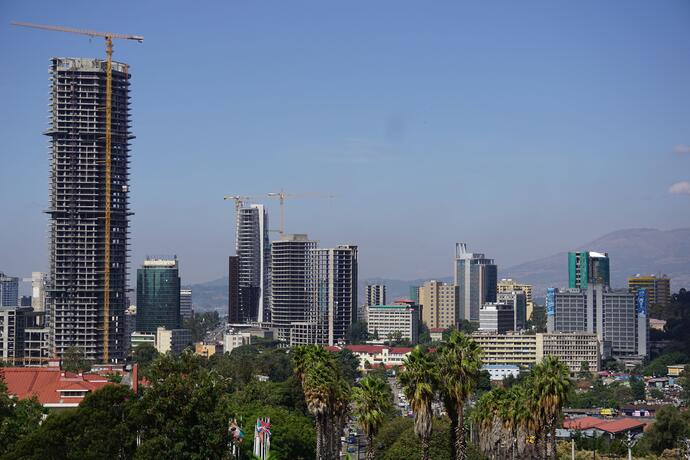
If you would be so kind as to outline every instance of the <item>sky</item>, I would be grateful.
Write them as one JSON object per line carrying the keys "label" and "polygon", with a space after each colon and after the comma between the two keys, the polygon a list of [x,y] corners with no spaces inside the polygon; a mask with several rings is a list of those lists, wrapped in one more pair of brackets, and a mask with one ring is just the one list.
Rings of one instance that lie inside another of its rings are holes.
{"label": "sky", "polygon": [[[131,175],[131,269],[138,267],[148,254],[177,254],[184,285],[225,276],[228,255],[234,252],[234,206],[222,198],[227,194],[255,195],[282,190],[291,193],[320,193],[334,198],[298,198],[286,202],[286,231],[307,234],[324,245],[358,244],[360,276],[410,279],[451,275],[455,241],[467,242],[470,250],[495,258],[500,268],[568,250],[616,229],[648,227],[666,230],[690,225],[690,1],[673,1],[436,1],[166,1],[65,1],[0,1],[0,239],[0,271],[23,277],[48,268],[48,137],[49,59],[54,56],[104,57],[102,39],[9,26],[11,20],[142,35],[144,43],[115,41],[115,59],[130,64],[133,131]],[[275,200],[266,199],[272,227],[278,228],[279,209]]]}

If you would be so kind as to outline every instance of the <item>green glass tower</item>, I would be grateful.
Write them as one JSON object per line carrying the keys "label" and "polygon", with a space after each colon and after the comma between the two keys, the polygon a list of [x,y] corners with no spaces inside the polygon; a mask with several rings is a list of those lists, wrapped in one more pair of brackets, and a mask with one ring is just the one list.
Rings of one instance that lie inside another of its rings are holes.
{"label": "green glass tower", "polygon": [[137,269],[137,304],[136,331],[154,333],[158,327],[164,327],[169,330],[181,328],[180,309],[180,282],[177,259],[147,259],[141,268]]}
{"label": "green glass tower", "polygon": [[610,286],[610,270],[608,253],[579,251],[568,253],[569,281],[569,288],[577,288],[586,289],[589,284],[597,284]]}

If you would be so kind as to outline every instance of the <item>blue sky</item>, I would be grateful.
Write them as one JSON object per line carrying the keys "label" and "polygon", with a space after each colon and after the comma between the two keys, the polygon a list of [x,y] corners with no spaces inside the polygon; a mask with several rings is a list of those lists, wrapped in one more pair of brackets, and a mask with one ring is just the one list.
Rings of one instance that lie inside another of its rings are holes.
{"label": "blue sky", "polygon": [[[690,3],[686,1],[544,1],[511,2],[314,1],[112,2],[3,1],[0,5],[0,194],[0,270],[21,276],[47,268],[48,147],[47,138],[41,134],[48,124],[48,64],[51,56],[104,56],[103,42],[79,36],[11,27],[10,19],[144,35],[144,44],[116,42],[115,58],[131,64],[133,133],[131,189],[132,219],[132,264],[135,268],[147,254],[178,254],[184,283],[213,279],[225,274],[226,258],[233,250],[233,209],[224,194],[255,194],[275,191],[335,193],[336,199],[297,199],[286,204],[287,231],[308,234],[325,245],[344,243],[360,244],[360,275],[411,278],[450,275],[455,241],[467,241],[470,250],[484,252],[504,267],[577,246],[612,230],[635,227],[674,228],[690,226],[690,174]],[[278,205],[268,202],[273,224],[278,225]]]}

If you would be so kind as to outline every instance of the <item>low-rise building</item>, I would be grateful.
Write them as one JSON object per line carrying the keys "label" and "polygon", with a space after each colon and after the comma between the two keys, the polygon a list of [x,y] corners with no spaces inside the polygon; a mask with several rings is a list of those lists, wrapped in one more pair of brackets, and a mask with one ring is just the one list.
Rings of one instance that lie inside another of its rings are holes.
{"label": "low-rise building", "polygon": [[677,377],[681,375],[684,371],[685,367],[688,364],[676,364],[672,365],[668,365],[667,368],[667,373],[668,377]]}
{"label": "low-rise building", "polygon": [[367,331],[370,337],[377,336],[381,339],[387,338],[390,334],[395,335],[399,333],[402,339],[408,340],[414,343],[418,341],[419,337],[419,311],[418,307],[405,303],[390,305],[376,305],[367,307],[367,314],[368,320],[367,327]]}
{"label": "low-rise building", "polygon": [[158,327],[156,333],[156,348],[160,354],[170,352],[175,355],[179,355],[181,353],[188,347],[192,345],[192,340],[191,331],[188,329],[166,329],[162,327]]}
{"label": "low-rise building", "polygon": [[516,378],[520,375],[520,367],[516,365],[500,364],[483,365],[481,370],[489,372],[490,380],[495,381],[501,381],[505,378],[509,376]]}
{"label": "low-rise building", "polygon": [[211,344],[200,342],[195,344],[195,354],[208,358],[212,356],[216,353],[217,348],[215,344]]}
{"label": "low-rise building", "polygon": [[227,332],[224,336],[224,347],[223,349],[224,353],[231,353],[233,349],[245,345],[251,344],[252,334],[249,332],[242,332],[232,330],[234,331]]}
{"label": "low-rise building", "polygon": [[[344,347],[351,351],[360,360],[360,364],[359,368],[362,370],[377,366],[391,367],[403,365],[403,360],[412,350],[412,348],[406,347],[391,347],[379,345],[348,345]],[[334,346],[327,348],[331,351],[336,352],[342,348]]]}
{"label": "low-rise building", "polygon": [[482,348],[482,361],[486,364],[506,364],[517,365],[523,367],[528,367],[537,362],[537,336],[533,335],[510,333],[502,334],[487,332],[476,332],[472,334],[472,339]]}
{"label": "low-rise building", "polygon": [[139,346],[144,344],[148,344],[156,348],[156,334],[144,332],[135,331],[130,334],[130,344],[131,350],[135,349]]}

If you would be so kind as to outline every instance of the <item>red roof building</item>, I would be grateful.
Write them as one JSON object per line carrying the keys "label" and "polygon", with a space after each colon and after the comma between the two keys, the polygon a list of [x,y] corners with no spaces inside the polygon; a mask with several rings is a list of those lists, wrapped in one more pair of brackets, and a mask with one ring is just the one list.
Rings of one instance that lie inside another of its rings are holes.
{"label": "red roof building", "polygon": [[629,418],[627,417],[615,419],[606,419],[590,416],[585,417],[564,420],[563,425],[564,429],[575,431],[581,431],[596,430],[609,435],[612,437],[629,431],[637,432],[641,432],[648,422],[637,418]]}
{"label": "red roof building", "polygon": [[4,376],[9,394],[21,399],[36,396],[41,404],[47,408],[64,408],[77,407],[87,394],[101,388],[109,383],[106,377],[96,374],[74,374],[55,367],[12,367],[4,369]]}

